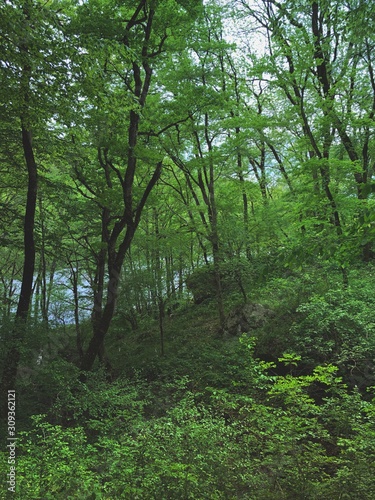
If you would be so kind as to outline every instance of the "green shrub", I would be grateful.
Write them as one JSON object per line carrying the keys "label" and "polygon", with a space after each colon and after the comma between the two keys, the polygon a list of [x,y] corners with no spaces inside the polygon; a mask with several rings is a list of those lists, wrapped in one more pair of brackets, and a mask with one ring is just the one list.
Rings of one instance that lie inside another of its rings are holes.
{"label": "green shrub", "polygon": [[306,302],[299,306],[298,310],[303,319],[294,325],[291,331],[294,341],[294,348],[305,358],[309,358],[315,362],[332,362],[338,365],[354,384],[362,388],[374,384],[373,361],[375,354],[375,323],[373,319],[373,312],[375,305],[375,298],[367,286],[354,286],[346,290],[340,289],[331,290],[322,296],[314,295]]}
{"label": "green shrub", "polygon": [[67,428],[40,415],[33,418],[33,428],[19,435],[17,462],[17,499],[112,499],[171,500],[179,499],[322,500],[337,500],[347,498],[373,499],[375,495],[375,406],[368,396],[366,401],[358,390],[349,390],[338,375],[338,368],[330,364],[317,366],[311,373],[294,376],[294,364],[301,362],[298,354],[286,353],[278,360],[288,368],[286,376],[269,375],[271,364],[254,359],[255,340],[243,335],[240,340],[239,349],[228,353],[226,372],[230,377],[227,385],[203,387],[186,377],[164,379],[146,383],[142,380],[118,380],[110,385],[101,373],[89,375],[86,383],[62,393],[54,408],[58,413],[66,406],[71,410],[76,406],[76,411]]}

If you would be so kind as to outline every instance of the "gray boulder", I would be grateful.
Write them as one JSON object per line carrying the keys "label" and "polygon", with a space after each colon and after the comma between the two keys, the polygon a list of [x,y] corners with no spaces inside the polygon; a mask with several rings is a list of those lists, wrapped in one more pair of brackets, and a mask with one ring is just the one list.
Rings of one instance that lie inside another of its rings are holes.
{"label": "gray boulder", "polygon": [[270,319],[274,316],[274,312],[260,304],[252,303],[245,303],[234,308],[228,315],[226,321],[226,331],[231,335],[239,335],[243,333],[249,333],[253,330],[261,327]]}

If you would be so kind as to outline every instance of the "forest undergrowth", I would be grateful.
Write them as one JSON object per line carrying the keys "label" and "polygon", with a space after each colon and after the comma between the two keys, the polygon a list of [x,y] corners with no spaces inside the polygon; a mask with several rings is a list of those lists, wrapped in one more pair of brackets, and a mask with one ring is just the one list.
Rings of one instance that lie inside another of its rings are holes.
{"label": "forest undergrowth", "polygon": [[[143,318],[137,329],[129,333],[121,326],[119,314],[110,333],[107,354],[113,364],[112,380],[99,366],[83,383],[77,383],[79,372],[66,353],[36,366],[32,375],[24,374],[19,390],[20,408],[17,449],[17,499],[101,499],[273,499],[373,499],[375,492],[375,408],[373,394],[374,325],[371,321],[374,300],[369,292],[372,285],[372,270],[368,267],[352,271],[350,288],[344,289],[338,280],[329,284],[317,269],[274,278],[252,293],[275,310],[275,316],[262,328],[234,338],[219,334],[214,300],[199,304],[185,303],[165,320],[164,357],[161,353],[157,318]],[[238,295],[228,296],[228,304],[238,302]]]}

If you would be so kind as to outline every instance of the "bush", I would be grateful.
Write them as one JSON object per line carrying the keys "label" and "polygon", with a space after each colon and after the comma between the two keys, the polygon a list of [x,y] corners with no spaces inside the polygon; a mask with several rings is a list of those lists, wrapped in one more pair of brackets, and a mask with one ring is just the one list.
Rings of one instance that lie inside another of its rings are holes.
{"label": "bush", "polygon": [[338,365],[342,371],[351,381],[352,385],[356,385],[362,389],[375,383],[373,360],[375,356],[375,323],[372,319],[375,302],[375,298],[367,287],[354,286],[346,290],[340,289],[330,290],[322,296],[314,295],[306,302],[299,306],[298,311],[304,318],[292,327],[291,331],[294,341],[293,348],[305,358],[309,358],[314,362],[332,362]]}
{"label": "bush", "polygon": [[[339,376],[337,367],[330,365],[318,366],[309,374],[294,376],[292,368],[300,356],[288,353],[278,360],[290,370],[285,376],[269,375],[271,364],[256,360],[253,354],[255,341],[245,335],[240,340],[239,349],[227,354],[227,373],[231,378],[227,386],[199,388],[186,377],[145,383],[141,380],[119,380],[109,385],[101,373],[92,375],[74,391],[68,390],[61,395],[55,410],[77,407],[68,428],[41,416],[34,417],[32,429],[19,435],[17,462],[17,499],[128,499],[157,500],[194,499],[309,500],[337,500],[345,498],[373,499],[375,495],[375,401],[365,401],[357,389],[350,391]],[[0,472],[6,474],[5,460]]]}

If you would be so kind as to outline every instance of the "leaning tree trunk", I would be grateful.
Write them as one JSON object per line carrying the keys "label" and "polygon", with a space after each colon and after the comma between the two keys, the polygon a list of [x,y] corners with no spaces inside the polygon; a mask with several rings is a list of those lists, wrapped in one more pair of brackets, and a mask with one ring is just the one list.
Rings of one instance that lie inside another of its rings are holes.
{"label": "leaning tree trunk", "polygon": [[[125,256],[129,250],[136,230],[139,224],[142,212],[151,191],[156,184],[160,177],[162,168],[162,162],[158,162],[154,172],[145,189],[135,212],[133,219],[126,217],[127,224],[125,224],[125,219],[118,221],[113,229],[107,246],[108,254],[108,280],[106,289],[107,294],[101,316],[93,327],[93,334],[87,349],[81,361],[81,371],[84,372],[91,370],[103,344],[106,335],[109,329],[115,311],[119,285],[120,281],[120,275]],[[116,249],[117,243],[124,224],[126,227],[126,231],[117,251]],[[80,377],[84,380],[84,374]]]}
{"label": "leaning tree trunk", "polygon": [[109,246],[108,251],[109,255],[112,255],[108,263],[108,273],[107,294],[104,307],[101,314],[93,324],[93,334],[87,349],[84,354],[81,360],[81,369],[83,372],[91,370],[94,364],[96,358],[100,353],[103,345],[104,339],[108,331],[115,311],[119,285],[120,281],[120,274],[125,256],[130,247],[136,227],[128,226],[125,236],[117,252],[113,246]]}

